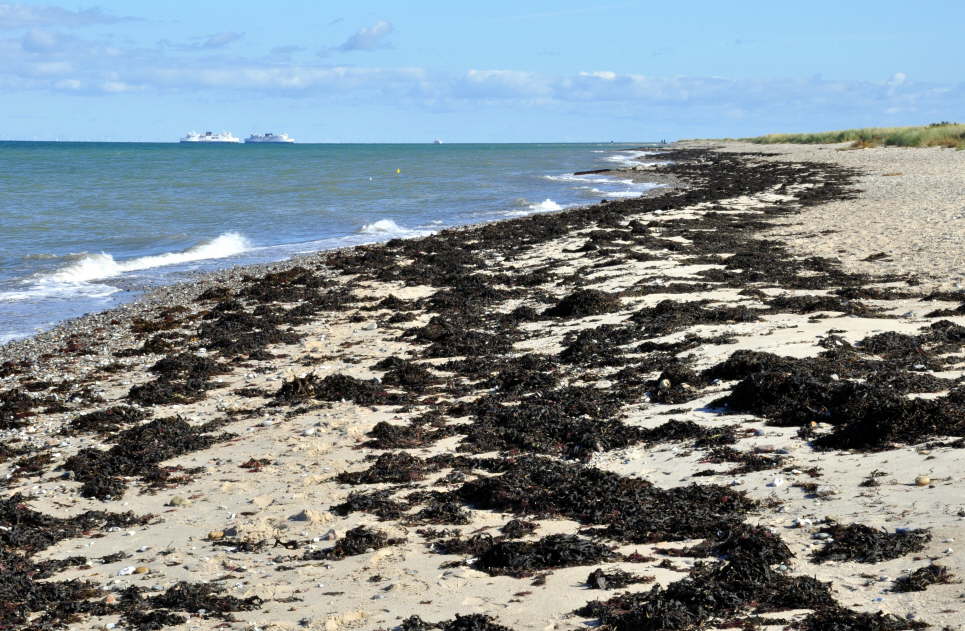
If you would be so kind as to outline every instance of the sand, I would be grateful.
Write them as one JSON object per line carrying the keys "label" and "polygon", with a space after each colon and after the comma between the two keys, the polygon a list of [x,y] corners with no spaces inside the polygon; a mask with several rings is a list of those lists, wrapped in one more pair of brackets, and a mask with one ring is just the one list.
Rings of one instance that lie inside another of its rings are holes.
{"label": "sand", "polygon": [[[774,233],[803,255],[813,254],[839,259],[846,268],[868,273],[909,273],[919,275],[924,289],[961,289],[965,283],[965,152],[941,147],[927,148],[885,147],[851,150],[848,143],[825,145],[778,144],[768,145],[735,142],[713,143],[685,142],[684,146],[720,146],[723,152],[764,152],[777,160],[830,162],[859,171],[856,186],[862,193],[855,199],[827,203],[787,223],[789,228]],[[871,263],[863,259],[882,252],[889,256]]]}
{"label": "sand", "polygon": [[[588,601],[618,594],[589,589],[583,581],[594,567],[621,568],[655,577],[655,583],[630,586],[632,592],[683,579],[698,559],[673,556],[676,569],[657,567],[663,556],[648,563],[612,562],[553,570],[541,586],[530,579],[488,575],[465,564],[468,555],[436,555],[418,527],[357,512],[342,517],[327,510],[358,490],[389,488],[386,484],[355,486],[339,483],[335,474],[366,469],[381,451],[361,445],[379,421],[401,425],[426,409],[339,402],[265,408],[269,395],[295,376],[344,374],[364,380],[385,375],[373,364],[392,355],[407,357],[420,347],[399,333],[426,323],[432,314],[418,312],[414,322],[387,323],[394,310],[351,309],[324,313],[295,328],[302,340],[268,347],[275,358],[247,361],[214,379],[206,398],[193,403],[153,406],[153,418],[180,416],[196,425],[228,416],[222,430],[237,437],[163,462],[165,466],[204,467],[184,484],[151,491],[135,480],[120,500],[103,502],[78,496],[79,482],[66,480],[56,467],[84,447],[104,445],[96,435],[62,436],[60,430],[80,413],[124,402],[130,387],[153,379],[146,369],[159,355],[115,359],[112,352],[141,344],[130,330],[131,317],[156,314],[165,303],[183,303],[189,314],[210,309],[215,303],[188,301],[206,285],[240,283],[241,272],[233,270],[203,283],[167,290],[140,304],[71,324],[31,341],[5,346],[0,359],[32,357],[37,363],[26,373],[3,378],[0,393],[31,379],[93,379],[101,401],[69,401],[66,411],[32,416],[25,427],[3,431],[4,445],[35,445],[53,456],[41,475],[9,482],[3,495],[30,494],[30,508],[61,517],[92,508],[157,515],[149,524],[65,540],[37,554],[36,560],[85,555],[91,564],[57,572],[56,580],[85,579],[114,594],[131,585],[159,594],[178,581],[214,582],[234,597],[263,599],[260,609],[238,612],[232,621],[193,613],[184,629],[390,629],[415,614],[427,621],[451,620],[456,614],[483,613],[512,629],[581,629],[594,620],[571,612]],[[965,577],[965,479],[960,448],[911,444],[877,452],[817,451],[796,436],[797,427],[776,427],[748,414],[720,416],[710,403],[731,390],[733,382],[718,382],[683,404],[633,403],[620,410],[625,424],[650,429],[672,418],[711,427],[736,423],[747,432],[737,448],[785,458],[781,468],[740,474],[726,472],[734,465],[707,463],[707,452],[683,442],[632,446],[595,453],[586,464],[668,488],[695,483],[724,485],[763,503],[745,521],[775,530],[796,556],[787,572],[830,582],[841,606],[962,629],[961,585],[935,585],[922,592],[889,592],[893,580],[934,560]],[[809,358],[824,350],[816,343],[831,331],[850,343],[884,331],[912,334],[939,319],[926,314],[959,306],[955,300],[920,300],[926,290],[957,287],[962,278],[965,154],[951,151],[882,149],[837,152],[838,147],[728,145],[723,151],[766,151],[774,160],[831,162],[861,171],[856,198],[823,203],[783,218],[766,236],[784,241],[797,253],[838,258],[845,270],[919,275],[921,285],[898,281],[876,285],[909,293],[895,300],[862,300],[890,318],[824,313],[768,313],[751,322],[702,324],[655,339],[676,342],[686,333],[736,336],[734,344],[705,343],[679,355],[693,355],[695,369],[708,368],[742,349]],[[499,252],[480,252],[496,271],[550,269],[557,280],[542,286],[543,304],[531,293],[498,305],[503,314],[524,303],[542,309],[573,291],[562,279],[576,271],[583,287],[621,294],[616,312],[562,320],[538,319],[519,325],[527,335],[516,343],[512,353],[559,353],[568,334],[603,324],[623,324],[631,314],[666,300],[710,300],[717,305],[752,304],[732,286],[689,294],[661,293],[654,286],[701,280],[694,273],[720,266],[684,261],[686,247],[593,268],[580,250],[594,225],[538,243],[509,261]],[[877,563],[813,562],[807,555],[824,544],[814,533],[826,518],[888,529],[929,528],[933,536],[924,551]],[[625,218],[661,222],[719,212],[759,213],[776,205],[792,209],[804,187],[757,193]],[[305,550],[328,548],[357,525],[369,525],[406,541],[336,561],[300,561]],[[433,295],[437,288],[415,283],[353,280],[353,276],[322,268],[320,273],[354,290],[356,296],[413,300]],[[465,535],[481,532],[495,534],[513,515],[470,507],[472,523],[455,526]],[[614,382],[607,368],[586,368],[565,374],[562,382],[605,389]],[[555,533],[575,534],[583,526],[567,519],[542,519],[532,540]],[[697,541],[649,544],[608,541],[622,552],[651,556],[659,548],[679,548]],[[90,354],[53,353],[79,332],[95,342]],[[460,441],[454,436],[409,452],[420,457],[453,452]],[[69,627],[88,630],[119,623],[119,615],[82,616]],[[268,544],[257,553],[213,545],[222,538]],[[459,483],[440,480],[445,470],[416,485],[452,491]],[[767,288],[762,296],[826,294],[821,290]],[[92,559],[119,551],[132,555],[104,565]],[[952,363],[940,376],[961,378],[965,365]],[[784,611],[771,616],[800,620],[808,611]],[[264,397],[238,396],[240,388],[260,389]],[[881,251],[890,257],[870,264],[860,260]],[[297,551],[277,546],[275,540],[300,542]],[[118,360],[124,367],[108,374],[100,368]],[[875,470],[879,486],[859,486]],[[943,318],[965,326],[965,314]],[[817,494],[795,484],[819,483]],[[131,566],[148,568],[144,574],[125,573]],[[707,469],[717,473],[695,479],[694,472]],[[438,369],[445,358],[421,362]],[[930,477],[929,485],[915,485],[922,474]],[[299,261],[317,266],[322,256]],[[264,458],[264,466],[240,466]]]}

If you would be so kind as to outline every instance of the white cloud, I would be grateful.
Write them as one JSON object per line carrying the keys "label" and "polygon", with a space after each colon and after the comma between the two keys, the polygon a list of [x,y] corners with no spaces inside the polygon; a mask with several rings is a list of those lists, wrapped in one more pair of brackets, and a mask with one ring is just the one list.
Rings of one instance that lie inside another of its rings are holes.
{"label": "white cloud", "polygon": [[39,53],[52,51],[57,49],[59,44],[59,38],[55,33],[39,29],[31,29],[22,37],[21,44],[23,50],[33,53]]}
{"label": "white cloud", "polygon": [[919,83],[900,73],[879,81],[831,81],[819,77],[758,80],[684,76],[666,77],[598,70],[558,75],[515,69],[474,68],[455,73],[415,67],[371,67],[313,63],[291,64],[288,55],[301,49],[282,46],[264,58],[196,54],[202,44],[227,45],[237,34],[224,33],[197,40],[192,46],[161,45],[154,48],[127,48],[34,27],[24,33],[0,39],[0,85],[7,94],[19,91],[44,91],[107,96],[135,91],[159,95],[205,93],[228,99],[267,96],[309,97],[340,104],[397,104],[402,107],[455,111],[478,107],[534,108],[646,122],[664,120],[679,128],[682,121],[702,121],[707,127],[730,120],[765,131],[812,124],[851,126],[948,119],[965,98],[965,85]]}
{"label": "white cloud", "polygon": [[134,18],[115,16],[108,14],[97,8],[84,9],[75,11],[55,6],[38,6],[19,3],[0,3],[0,29],[13,29],[30,28],[42,26],[82,26],[94,24],[106,24],[130,20]]}
{"label": "white cloud", "polygon": [[384,20],[380,20],[370,27],[364,27],[360,29],[339,46],[336,49],[342,51],[371,50],[388,47],[385,40],[394,30],[393,25],[389,22]]}
{"label": "white cloud", "polygon": [[214,49],[224,47],[243,38],[243,33],[231,32],[223,32],[208,36],[199,46],[199,48],[206,49]]}

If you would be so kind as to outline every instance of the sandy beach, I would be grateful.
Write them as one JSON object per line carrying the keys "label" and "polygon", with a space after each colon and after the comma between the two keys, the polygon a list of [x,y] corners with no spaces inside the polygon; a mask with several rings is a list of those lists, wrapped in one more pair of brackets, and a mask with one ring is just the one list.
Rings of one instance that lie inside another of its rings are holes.
{"label": "sandy beach", "polygon": [[369,629],[637,629],[761,628],[901,630],[921,627],[964,629],[961,577],[965,577],[965,476],[961,467],[965,433],[965,153],[949,150],[683,143],[645,159],[634,173],[671,184],[657,194],[302,257],[285,263],[230,270],[156,292],[136,303],[0,347],[1,601],[0,628]]}

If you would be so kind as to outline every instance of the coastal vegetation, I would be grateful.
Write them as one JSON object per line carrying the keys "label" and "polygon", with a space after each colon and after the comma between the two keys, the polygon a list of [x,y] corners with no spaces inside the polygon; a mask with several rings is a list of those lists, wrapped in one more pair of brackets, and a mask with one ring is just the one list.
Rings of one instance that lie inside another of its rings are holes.
{"label": "coastal vegetation", "polygon": [[803,144],[822,144],[850,142],[852,148],[862,148],[882,146],[917,147],[932,147],[936,146],[960,149],[965,149],[965,124],[944,121],[923,126],[891,127],[872,127],[813,133],[771,134],[741,140],[762,144],[788,143]]}

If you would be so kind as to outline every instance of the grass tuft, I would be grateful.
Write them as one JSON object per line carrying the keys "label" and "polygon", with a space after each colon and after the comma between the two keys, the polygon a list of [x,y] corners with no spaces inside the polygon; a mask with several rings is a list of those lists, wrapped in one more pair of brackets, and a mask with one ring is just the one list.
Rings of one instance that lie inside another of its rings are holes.
{"label": "grass tuft", "polygon": [[854,149],[884,146],[915,147],[945,147],[965,150],[965,124],[961,124],[944,121],[924,126],[896,127],[878,127],[853,129],[815,133],[773,134],[757,137],[740,139],[746,141],[761,144],[789,143],[804,144],[825,144],[849,142]]}

